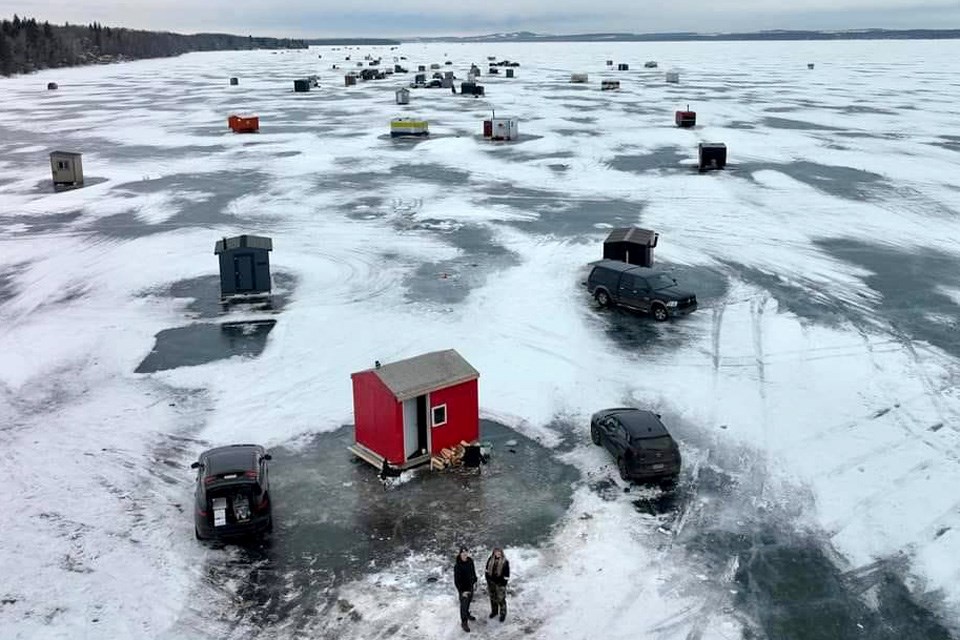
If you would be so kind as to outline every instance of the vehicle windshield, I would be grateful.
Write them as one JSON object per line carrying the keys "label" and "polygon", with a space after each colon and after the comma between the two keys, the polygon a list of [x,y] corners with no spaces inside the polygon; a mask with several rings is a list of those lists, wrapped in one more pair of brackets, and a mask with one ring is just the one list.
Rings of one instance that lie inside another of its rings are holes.
{"label": "vehicle windshield", "polygon": [[659,436],[661,437],[633,439],[633,442],[642,448],[654,450],[670,450],[672,442],[670,437],[666,436]]}
{"label": "vehicle windshield", "polygon": [[674,286],[676,284],[672,277],[661,273],[650,275],[647,279],[650,286],[653,290],[658,290]]}

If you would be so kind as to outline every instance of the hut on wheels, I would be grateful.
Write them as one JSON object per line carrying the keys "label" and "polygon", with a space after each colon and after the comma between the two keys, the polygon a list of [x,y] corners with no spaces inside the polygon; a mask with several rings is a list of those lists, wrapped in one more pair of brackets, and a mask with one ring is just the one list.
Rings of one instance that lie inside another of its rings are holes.
{"label": "hut on wheels", "polygon": [[725,143],[700,143],[698,147],[698,168],[701,173],[714,169],[724,169],[727,161],[727,149]]}
{"label": "hut on wheels", "polygon": [[494,117],[483,121],[483,138],[498,141],[512,141],[517,139],[519,135],[518,128],[518,119],[514,117]]}
{"label": "hut on wheels", "polygon": [[395,138],[400,137],[421,137],[429,135],[429,126],[428,121],[416,118],[399,117],[391,120],[390,127],[391,137]]}
{"label": "hut on wheels", "polygon": [[242,235],[229,238],[225,237],[215,243],[215,255],[219,256],[221,301],[236,296],[261,296],[271,293],[271,281],[269,261],[269,252],[273,250],[271,238],[249,235]]}
{"label": "hut on wheels", "polygon": [[445,449],[454,448],[463,442],[475,443],[479,436],[478,373],[457,351],[453,349],[428,353],[382,366],[378,361],[373,368],[352,374],[355,427],[355,444],[348,448],[355,455],[380,469],[392,468],[403,469],[428,463]]}
{"label": "hut on wheels", "polygon": [[675,125],[682,128],[691,128],[696,126],[696,112],[690,110],[689,105],[687,105],[687,110],[679,110],[675,112]]}
{"label": "hut on wheels", "polygon": [[82,162],[82,154],[77,152],[57,151],[50,152],[50,160],[52,172],[52,176],[55,189],[66,189],[83,186],[84,180]]}
{"label": "hut on wheels", "polygon": [[614,228],[604,242],[603,251],[603,259],[623,261],[627,263],[644,267],[653,267],[654,249],[657,245],[659,237],[658,233],[651,230],[634,227]]}

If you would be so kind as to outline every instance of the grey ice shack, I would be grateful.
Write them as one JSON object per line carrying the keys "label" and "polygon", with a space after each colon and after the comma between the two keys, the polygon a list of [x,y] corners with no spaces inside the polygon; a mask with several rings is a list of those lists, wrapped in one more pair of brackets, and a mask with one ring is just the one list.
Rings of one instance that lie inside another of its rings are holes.
{"label": "grey ice shack", "polygon": [[241,235],[234,237],[218,240],[215,245],[215,255],[219,255],[221,300],[232,296],[268,294],[271,290],[271,279],[269,263],[269,253],[272,249],[272,239],[251,235]]}
{"label": "grey ice shack", "polygon": [[82,154],[77,152],[57,151],[50,152],[50,158],[54,187],[57,188],[66,188],[83,186]]}

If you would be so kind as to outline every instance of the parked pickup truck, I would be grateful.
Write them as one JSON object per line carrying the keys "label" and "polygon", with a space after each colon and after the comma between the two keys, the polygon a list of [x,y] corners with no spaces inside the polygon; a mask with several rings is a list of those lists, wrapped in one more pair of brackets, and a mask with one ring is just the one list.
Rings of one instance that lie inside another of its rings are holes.
{"label": "parked pickup truck", "polygon": [[615,260],[602,260],[589,264],[592,268],[586,284],[590,293],[601,307],[616,305],[652,314],[657,321],[664,321],[673,316],[690,314],[697,309],[697,300],[695,294],[680,288],[676,280],[666,273],[653,268],[642,267]]}

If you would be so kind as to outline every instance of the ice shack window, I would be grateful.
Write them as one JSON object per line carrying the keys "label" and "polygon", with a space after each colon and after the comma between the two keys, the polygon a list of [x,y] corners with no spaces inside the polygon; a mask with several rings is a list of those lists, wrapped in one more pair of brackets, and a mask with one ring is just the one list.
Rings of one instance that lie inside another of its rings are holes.
{"label": "ice shack window", "polygon": [[63,161],[58,161],[58,169],[66,169],[67,167],[67,163]]}
{"label": "ice shack window", "polygon": [[446,405],[444,404],[432,408],[432,424],[435,428],[446,424],[447,418]]}

